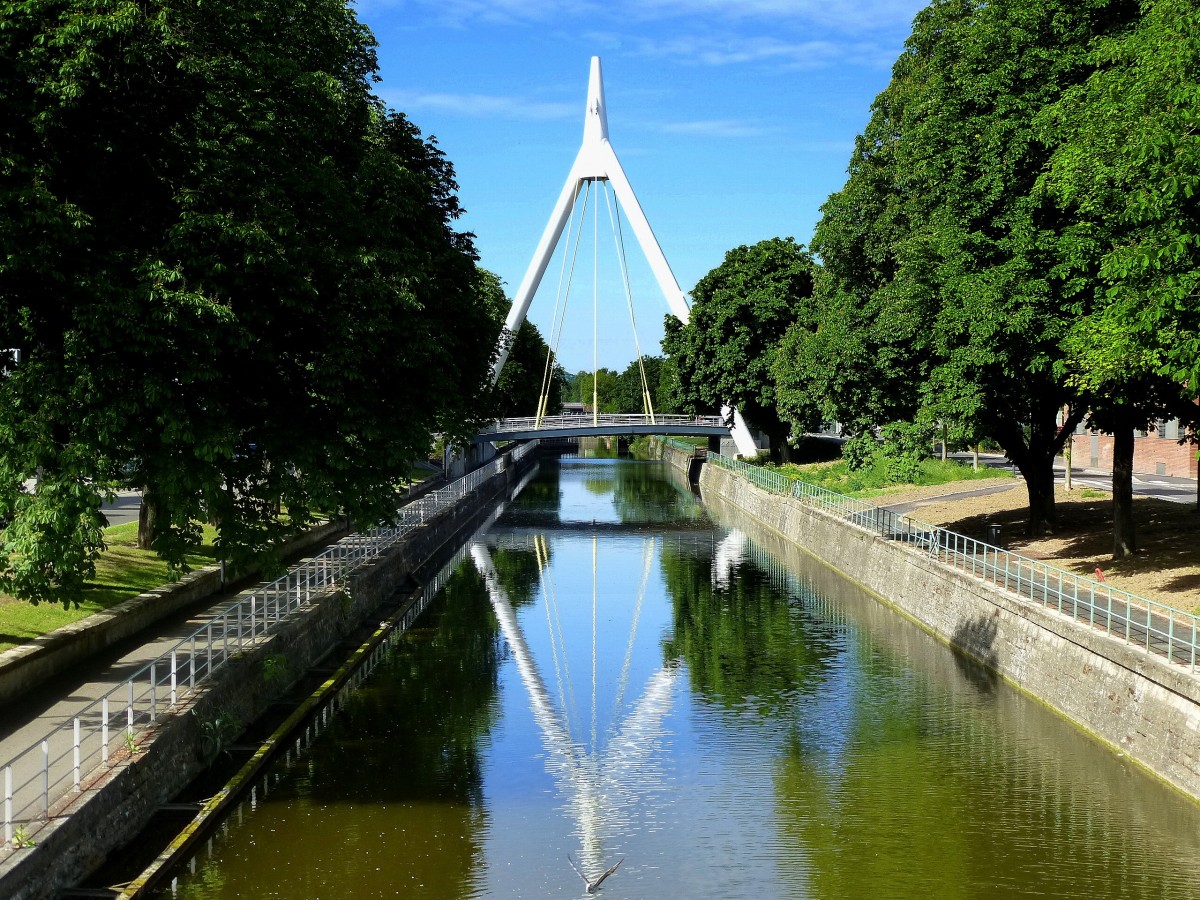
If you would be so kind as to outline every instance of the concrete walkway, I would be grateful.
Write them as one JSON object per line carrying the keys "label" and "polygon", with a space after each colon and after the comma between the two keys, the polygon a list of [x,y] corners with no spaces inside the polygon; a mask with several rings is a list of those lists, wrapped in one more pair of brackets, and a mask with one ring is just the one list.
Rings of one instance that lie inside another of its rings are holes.
{"label": "concrete walkway", "polygon": [[[161,620],[152,627],[89,658],[87,662],[44,682],[23,699],[5,706],[0,714],[0,767],[12,761],[12,783],[18,795],[13,805],[14,827],[28,832],[40,818],[41,804],[36,807],[33,815],[21,809],[27,804],[29,791],[20,791],[20,786],[34,784],[39,795],[45,764],[39,745],[51,731],[61,727],[70,731],[73,719],[83,713],[86,708],[125,683],[132,675],[233,606],[239,595],[235,589],[202,600],[192,608]],[[73,790],[73,762],[55,749],[49,773],[51,807],[64,793]],[[113,720],[110,748],[114,751],[124,745],[120,714],[121,701],[114,701]],[[89,740],[98,746],[93,724]],[[94,768],[95,758],[83,768]],[[242,586],[249,589],[258,585],[252,582]],[[164,712],[169,701],[165,699],[161,703]],[[1,860],[7,849],[0,849]]]}

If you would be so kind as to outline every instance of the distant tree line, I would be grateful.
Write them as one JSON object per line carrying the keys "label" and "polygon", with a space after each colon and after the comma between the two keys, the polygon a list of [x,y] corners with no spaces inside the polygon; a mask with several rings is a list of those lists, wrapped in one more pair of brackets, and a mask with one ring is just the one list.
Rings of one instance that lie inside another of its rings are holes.
{"label": "distant tree line", "polygon": [[433,140],[371,93],[377,67],[374,37],[342,0],[215,0],[203,4],[185,0],[7,3],[0,28],[0,349],[0,367],[0,590],[30,600],[76,601],[103,545],[101,498],[127,483],[143,490],[142,540],[177,568],[200,539],[201,522],[217,525],[217,555],[236,564],[269,555],[279,538],[325,513],[343,513],[368,526],[394,516],[413,460],[426,457],[435,434],[462,440],[523,389],[516,376],[492,392],[489,366],[506,305],[495,277],[477,268],[471,236],[454,229],[460,212],[453,169]]}
{"label": "distant tree line", "polygon": [[674,413],[679,411],[675,371],[672,361],[659,356],[645,356],[639,361],[634,359],[621,373],[602,367],[596,372],[582,371],[569,376],[565,386],[564,401],[581,403],[590,410],[594,404],[600,413],[648,413],[646,398],[648,394],[653,413]]}
{"label": "distant tree line", "polygon": [[687,409],[733,403],[770,436],[777,451],[821,421],[840,421],[851,436],[845,454],[862,462],[882,437],[886,452],[899,459],[920,456],[942,433],[960,447],[986,440],[1002,448],[1026,479],[1032,531],[1051,529],[1055,519],[1052,463],[1080,423],[1114,434],[1114,555],[1135,552],[1131,482],[1134,429],[1175,417],[1195,431],[1200,374],[1200,4],[1193,0],[1001,0],[984,4],[937,0],[922,11],[850,159],[847,184],[825,202],[809,251],[788,239],[737,248],[696,287],[689,326],[667,322],[666,351],[676,363],[682,402]]}

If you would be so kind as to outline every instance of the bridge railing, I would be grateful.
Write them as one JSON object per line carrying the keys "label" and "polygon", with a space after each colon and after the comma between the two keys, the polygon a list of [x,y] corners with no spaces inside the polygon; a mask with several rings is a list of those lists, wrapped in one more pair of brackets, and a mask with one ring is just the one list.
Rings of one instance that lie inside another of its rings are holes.
{"label": "bridge railing", "polygon": [[136,740],[138,732],[158,721],[184,697],[236,655],[263,642],[285,624],[312,608],[314,596],[340,583],[424,523],[444,511],[533,450],[536,440],[402,507],[394,524],[347,536],[289,570],[287,574],[241,597],[210,617],[204,624],[118,685],[3,764],[4,848],[11,850],[15,827],[25,833],[48,818],[53,807],[65,796],[81,791],[89,775],[99,766],[142,751]]}
{"label": "bridge railing", "polygon": [[772,493],[795,497],[807,504],[844,519],[853,526],[905,544],[925,556],[971,574],[1025,600],[1070,617],[1140,649],[1196,672],[1200,617],[1043,562],[858,499],[800,481],[789,479],[769,470],[711,452],[707,461],[742,475],[757,486]]}
{"label": "bridge railing", "polygon": [[586,427],[597,425],[603,427],[654,426],[680,427],[695,426],[706,428],[726,428],[721,416],[697,416],[675,415],[617,414],[581,415],[575,414],[537,417],[514,417],[498,421],[482,430],[487,434],[497,434]]}

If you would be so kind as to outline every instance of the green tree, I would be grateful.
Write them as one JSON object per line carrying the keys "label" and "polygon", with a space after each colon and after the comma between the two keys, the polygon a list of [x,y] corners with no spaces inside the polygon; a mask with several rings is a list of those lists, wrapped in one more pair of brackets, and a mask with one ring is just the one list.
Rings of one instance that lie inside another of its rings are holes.
{"label": "green tree", "polygon": [[[618,394],[616,401],[619,411],[627,413],[642,413],[647,412],[643,391],[648,392],[654,413],[665,413],[672,410],[660,407],[659,397],[663,394],[661,386],[665,361],[661,356],[646,356],[640,360],[633,360],[618,377]],[[672,405],[668,396],[667,407]]]}
{"label": "green tree", "polygon": [[1200,264],[1200,215],[1195,198],[1200,191],[1200,140],[1196,134],[1200,105],[1195,88],[1200,72],[1200,7],[1188,0],[1160,0],[1144,4],[1144,15],[1133,29],[1098,43],[1093,54],[1097,69],[1085,82],[1074,86],[1041,117],[1042,129],[1061,136],[1042,184],[1076,219],[1066,266],[1095,282],[1093,309],[1078,320],[1068,341],[1074,377],[1102,398],[1093,411],[1091,424],[1114,434],[1114,557],[1125,556],[1136,551],[1132,512],[1133,431],[1157,419],[1176,417],[1195,427],[1197,406],[1189,400],[1200,391],[1200,315],[1196,314]]}
{"label": "green tree", "polygon": [[619,373],[602,366],[596,373],[588,372],[581,372],[576,375],[571,387],[571,399],[582,403],[590,409],[594,404],[600,413],[615,413],[625,411],[621,409],[621,392]]}
{"label": "green tree", "polygon": [[822,288],[823,319],[795,364],[818,371],[813,383],[828,387],[836,418],[864,429],[897,418],[912,420],[918,429],[945,421],[965,435],[987,435],[1001,445],[1027,481],[1032,530],[1050,527],[1054,522],[1053,461],[1093,400],[1068,371],[1064,342],[1090,302],[1087,287],[1061,269],[1071,219],[1038,185],[1038,175],[1049,160],[1057,137],[1035,127],[1038,116],[1068,88],[1085,80],[1094,67],[1089,50],[1095,38],[1118,31],[1136,16],[1136,6],[1124,0],[1092,0],[1088,2],[1013,0],[984,4],[937,0],[919,14],[888,88],[875,100],[871,124],[856,145],[847,186],[827,203],[812,246],[830,273]]}
{"label": "green tree", "polygon": [[661,358],[661,363],[658,370],[658,381],[654,399],[656,412],[661,412],[665,414],[676,414],[682,412],[682,403],[679,393],[679,380],[677,371],[674,361],[669,357]]}
{"label": "green tree", "polygon": [[812,305],[814,264],[809,253],[791,238],[772,238],[751,246],[740,246],[728,252],[722,264],[700,279],[693,290],[690,320],[686,326],[670,316],[666,320],[663,347],[674,363],[683,407],[692,414],[731,405],[740,411],[749,424],[769,435],[773,457],[785,456],[790,426],[778,413],[773,368],[778,344],[795,321],[808,322],[816,312]]}
{"label": "green tree", "polygon": [[[408,464],[426,453],[434,432],[465,435],[473,428],[495,337],[492,321],[476,298],[472,243],[452,228],[459,211],[452,167],[404,115],[387,111],[369,90],[376,66],[373,37],[338,0],[313,0],[302,15],[284,2],[73,2],[9,4],[0,33],[0,121],[0,330],[24,357],[0,386],[0,519],[10,519],[0,556],[0,588],[30,599],[76,600],[102,542],[99,500],[130,468],[156,521],[152,547],[175,565],[199,538],[199,521],[218,522],[218,552],[235,563],[267,554],[281,534],[310,522],[316,510],[340,509],[368,524],[394,515]],[[41,478],[35,493],[21,487],[35,473]]]}
{"label": "green tree", "polygon": [[[567,383],[566,375],[535,324],[526,320],[518,330],[504,367],[493,389],[492,403],[497,417],[537,415],[544,390],[546,395],[545,414],[555,415],[561,410]],[[481,267],[478,271],[478,294],[491,312],[497,335],[501,331],[510,306],[499,277]]]}

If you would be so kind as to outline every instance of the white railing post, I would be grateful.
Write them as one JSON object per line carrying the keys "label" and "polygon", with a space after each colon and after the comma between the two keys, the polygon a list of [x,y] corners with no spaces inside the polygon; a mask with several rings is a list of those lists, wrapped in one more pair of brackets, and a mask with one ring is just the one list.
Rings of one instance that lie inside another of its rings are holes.
{"label": "white railing post", "polygon": [[48,819],[49,807],[49,741],[45,739],[41,742],[43,761],[42,777],[43,785],[43,813]]}
{"label": "white railing post", "polygon": [[80,771],[80,746],[81,742],[80,731],[80,719],[76,716],[73,720],[73,783],[75,792],[79,792],[81,788]]}
{"label": "white railing post", "polygon": [[110,756],[109,749],[109,699],[107,695],[102,698],[102,718],[101,735],[103,759],[106,763]]}
{"label": "white railing post", "polygon": [[12,768],[11,764],[5,766],[5,842],[5,846],[11,846],[13,835],[12,809],[13,805]]}
{"label": "white railing post", "polygon": [[170,704],[172,708],[177,705],[177,689],[178,685],[177,674],[177,651],[172,648],[170,659],[170,668],[171,672],[170,679]]}

